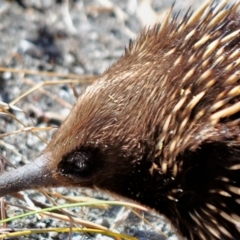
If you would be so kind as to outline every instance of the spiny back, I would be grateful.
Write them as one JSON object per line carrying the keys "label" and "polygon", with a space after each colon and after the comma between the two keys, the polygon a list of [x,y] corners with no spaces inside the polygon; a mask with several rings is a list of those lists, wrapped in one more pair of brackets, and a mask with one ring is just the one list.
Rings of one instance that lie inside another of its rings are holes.
{"label": "spiny back", "polygon": [[[154,132],[154,142],[158,137],[157,154],[164,155],[164,160],[168,159],[167,167],[172,167],[175,157],[185,149],[196,150],[203,141],[217,141],[226,138],[237,138],[239,133],[238,128],[239,124],[240,96],[240,86],[239,82],[240,64],[240,16],[236,11],[240,2],[226,7],[227,1],[223,1],[218,4],[207,1],[199,10],[193,13],[189,11],[179,23],[176,16],[170,21],[171,10],[163,23],[143,32],[136,42],[130,44],[123,57],[115,64],[97,81],[89,89],[82,98],[87,102],[91,93],[101,97],[96,99],[92,105],[91,114],[101,112],[111,117],[112,112],[116,118],[113,131],[121,131],[121,129],[132,135],[148,139]],[[111,131],[107,133],[106,138],[115,138],[117,134]],[[104,104],[99,108],[95,108],[95,104]],[[107,125],[105,121],[99,124]],[[122,118],[118,122],[118,116]],[[164,163],[164,172],[166,171]]]}

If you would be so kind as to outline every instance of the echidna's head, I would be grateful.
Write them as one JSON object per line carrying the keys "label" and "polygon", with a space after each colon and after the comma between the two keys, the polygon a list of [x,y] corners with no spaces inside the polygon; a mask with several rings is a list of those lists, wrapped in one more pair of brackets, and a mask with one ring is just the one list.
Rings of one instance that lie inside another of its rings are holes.
{"label": "echidna's head", "polygon": [[[63,124],[49,144],[42,156],[47,156],[48,160],[48,167],[54,180],[62,185],[69,186],[94,187],[117,193],[123,196],[130,198],[134,196],[139,199],[146,195],[142,192],[144,188],[146,194],[150,189],[155,192],[154,188],[148,188],[149,185],[153,186],[154,180],[150,170],[152,166],[155,152],[155,147],[157,143],[158,126],[150,128],[153,120],[149,116],[151,113],[152,109],[147,109],[142,112],[139,108],[139,96],[147,98],[153,87],[144,86],[143,81],[136,85],[127,87],[127,83],[135,76],[126,76],[122,73],[114,78],[108,71],[104,76],[97,80],[94,84],[87,88],[85,92],[80,98],[68,118]],[[118,91],[117,87],[122,90]]]}
{"label": "echidna's head", "polygon": [[[123,196],[130,199],[134,199],[143,204],[154,207],[158,204],[151,201],[156,193],[157,181],[161,184],[160,180],[167,181],[166,177],[153,171],[153,159],[159,162],[159,157],[155,155],[155,147],[157,144],[158,126],[151,128],[153,120],[149,117],[153,109],[157,109],[157,106],[146,108],[143,113],[139,108],[139,102],[141,98],[146,99],[155,87],[146,85],[143,80],[135,85],[127,87],[127,84],[133,76],[137,83],[136,72],[129,76],[122,74],[113,78],[110,69],[105,75],[100,78],[92,85],[88,87],[84,93],[78,100],[71,113],[54,136],[42,154],[32,163],[9,173],[7,177],[0,178],[0,195],[4,195],[12,192],[30,188],[56,186],[97,188]],[[116,86],[123,89],[120,91],[116,91]],[[155,164],[157,171],[161,171]]]}

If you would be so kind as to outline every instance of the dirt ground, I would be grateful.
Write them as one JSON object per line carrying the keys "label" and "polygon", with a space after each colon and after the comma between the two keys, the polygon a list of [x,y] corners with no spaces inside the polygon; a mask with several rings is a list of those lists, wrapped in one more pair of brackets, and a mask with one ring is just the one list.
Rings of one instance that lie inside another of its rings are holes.
{"label": "dirt ground", "polygon": [[[51,129],[37,132],[39,136],[48,141],[69,112],[77,97],[95,77],[99,75],[113,63],[123,55],[125,46],[127,46],[130,39],[135,39],[142,29],[144,24],[148,24],[155,13],[160,19],[172,5],[172,1],[153,1],[152,6],[147,5],[143,6],[136,0],[123,1],[111,0],[86,0],[82,1],[52,0],[0,1],[0,109],[9,107],[5,104],[16,106],[8,109],[17,119],[0,111],[0,155],[10,161],[14,166],[19,167],[31,161],[45,148],[46,144],[29,131],[31,127],[42,127],[55,126]],[[142,240],[153,239],[177,239],[170,227],[160,216],[150,213],[141,213],[154,227],[147,224],[131,213],[114,229],[127,233]],[[113,226],[116,219],[122,209],[121,207],[113,207],[107,210],[85,208],[74,210],[77,216],[107,226]],[[14,229],[68,226],[70,225],[53,218],[42,218],[37,215],[11,222],[6,227]],[[101,193],[88,190],[58,188],[58,192],[67,196],[74,196],[78,195],[91,196],[101,199],[113,198]],[[20,208],[11,206],[10,204],[19,204],[25,206],[26,202],[10,196],[5,198],[9,216],[24,212]],[[48,233],[46,234],[35,234],[28,237],[19,237],[14,239],[68,239],[70,235],[61,233],[57,234]],[[182,15],[192,3],[195,9],[201,2],[176,0],[174,8],[174,14],[181,10]],[[45,204],[49,203],[48,199],[37,191],[27,191],[29,197]],[[73,233],[72,239],[109,239],[98,235],[89,235]],[[79,81],[73,87],[66,81],[71,79]],[[25,96],[23,95],[36,86],[40,87]],[[12,168],[3,163],[6,171]],[[19,132],[8,136],[8,134],[15,131]],[[167,237],[160,233],[156,229],[161,230]],[[62,198],[58,203],[66,203]],[[44,81],[45,85],[41,85]]]}

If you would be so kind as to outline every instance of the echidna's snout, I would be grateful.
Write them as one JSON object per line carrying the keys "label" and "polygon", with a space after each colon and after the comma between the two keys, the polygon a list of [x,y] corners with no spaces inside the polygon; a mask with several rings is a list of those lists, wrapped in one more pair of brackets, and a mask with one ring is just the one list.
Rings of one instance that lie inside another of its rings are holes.
{"label": "echidna's snout", "polygon": [[38,157],[35,161],[26,165],[22,167],[6,173],[1,175],[0,176],[0,196],[2,196],[23,190],[29,189],[32,188],[44,187],[57,186],[57,182],[54,179],[50,168],[47,164],[50,160],[48,154],[42,154],[42,155]]}

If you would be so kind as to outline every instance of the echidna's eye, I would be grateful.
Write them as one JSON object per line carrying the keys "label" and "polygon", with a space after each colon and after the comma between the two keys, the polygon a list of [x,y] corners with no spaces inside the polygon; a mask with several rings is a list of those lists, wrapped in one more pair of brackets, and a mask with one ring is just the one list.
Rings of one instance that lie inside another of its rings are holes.
{"label": "echidna's eye", "polygon": [[94,151],[84,149],[77,149],[64,156],[58,166],[58,172],[59,170],[62,174],[69,175],[73,175],[81,177],[86,177],[90,175],[92,173],[94,164],[93,165],[94,158],[93,160]]}

